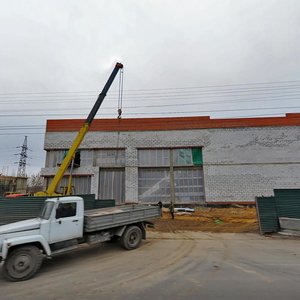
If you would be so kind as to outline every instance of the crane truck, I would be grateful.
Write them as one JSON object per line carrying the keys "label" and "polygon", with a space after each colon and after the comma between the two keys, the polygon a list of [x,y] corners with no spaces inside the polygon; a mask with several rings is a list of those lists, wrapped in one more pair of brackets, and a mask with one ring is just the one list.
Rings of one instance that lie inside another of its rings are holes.
{"label": "crane truck", "polygon": [[161,217],[161,206],[150,206],[138,204],[134,204],[84,211],[84,207],[83,198],[76,196],[66,196],[64,197],[50,198],[46,200],[40,216],[36,218],[0,226],[0,262],[4,262],[2,268],[2,272],[5,278],[11,281],[20,281],[29,279],[34,276],[41,266],[43,259],[53,257],[59,254],[74,250],[84,243],[89,245],[109,241],[119,241],[124,248],[128,250],[132,250],[138,248],[142,240],[146,238],[146,227],[150,224],[152,220]]}
{"label": "crane truck", "polygon": [[[53,180],[45,192],[39,192],[35,196],[52,196],[46,200],[42,211],[39,217],[31,219],[0,226],[0,264],[2,261],[2,272],[9,281],[20,281],[29,279],[34,276],[41,266],[43,259],[77,249],[81,243],[92,244],[113,240],[119,240],[122,246],[128,250],[136,249],[146,237],[146,226],[151,224],[151,220],[161,216],[161,206],[150,206],[134,204],[84,211],[84,200],[80,197],[74,196],[60,197],[56,190],[59,183],[73,159],[75,154],[90,126],[118,71],[124,67],[118,62],[115,67],[86,120],[81,128]],[[66,192],[70,192],[70,183]]]}

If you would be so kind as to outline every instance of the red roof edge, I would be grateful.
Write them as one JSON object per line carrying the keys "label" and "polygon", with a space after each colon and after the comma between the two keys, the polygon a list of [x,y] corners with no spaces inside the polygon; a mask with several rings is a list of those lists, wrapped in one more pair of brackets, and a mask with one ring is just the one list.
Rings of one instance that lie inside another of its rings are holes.
{"label": "red roof edge", "polygon": [[[91,126],[90,131],[148,131],[171,130],[207,129],[214,128],[227,128],[250,127],[267,127],[290,126],[300,126],[300,113],[288,113],[283,117],[270,117],[248,118],[213,119],[208,116],[184,117],[151,118],[137,118],[115,119],[95,119]],[[69,132],[78,131],[84,123],[84,119],[62,119],[60,120],[47,120],[46,132]]]}

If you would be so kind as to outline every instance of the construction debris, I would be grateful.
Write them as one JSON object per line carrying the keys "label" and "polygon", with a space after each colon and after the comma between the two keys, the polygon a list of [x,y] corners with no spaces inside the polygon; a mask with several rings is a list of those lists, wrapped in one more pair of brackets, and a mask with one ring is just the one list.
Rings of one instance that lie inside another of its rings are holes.
{"label": "construction debris", "polygon": [[281,228],[279,232],[277,233],[284,235],[295,236],[299,237],[300,235],[300,219],[294,218],[279,217],[280,228]]}
{"label": "construction debris", "polygon": [[175,208],[175,212],[189,212],[190,213],[196,211],[194,209],[190,208]]}

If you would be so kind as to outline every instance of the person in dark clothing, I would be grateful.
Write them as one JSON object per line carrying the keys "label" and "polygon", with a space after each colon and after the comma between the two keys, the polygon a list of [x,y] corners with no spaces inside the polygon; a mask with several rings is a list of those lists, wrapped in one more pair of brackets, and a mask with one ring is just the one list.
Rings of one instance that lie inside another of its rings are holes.
{"label": "person in dark clothing", "polygon": [[169,207],[170,213],[173,220],[174,218],[174,205],[172,202]]}

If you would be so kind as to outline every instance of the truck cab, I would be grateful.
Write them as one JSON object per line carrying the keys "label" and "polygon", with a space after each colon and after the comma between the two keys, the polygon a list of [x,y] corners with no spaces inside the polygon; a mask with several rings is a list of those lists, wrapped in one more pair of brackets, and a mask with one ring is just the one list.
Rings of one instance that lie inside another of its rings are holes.
{"label": "truck cab", "polygon": [[0,226],[0,261],[5,259],[9,249],[13,247],[24,243],[28,240],[34,239],[39,242],[46,252],[50,254],[45,243],[48,245],[63,241],[74,239],[82,238],[83,234],[83,228],[84,210],[83,199],[79,197],[62,197],[60,198],[51,198],[45,201],[45,204],[39,217],[6,225]]}
{"label": "truck cab", "polygon": [[40,216],[40,234],[45,237],[47,241],[51,244],[62,241],[79,238],[83,237],[83,224],[84,214],[83,202],[82,198],[78,197],[61,197],[63,198],[52,199],[46,200],[44,207]]}
{"label": "truck cab", "polygon": [[[83,199],[79,197],[62,197],[60,198],[53,198],[47,199],[39,217],[6,225],[0,226],[0,262],[5,260],[12,254],[25,247],[25,251],[19,257],[16,264],[8,264],[8,272],[13,273],[13,277],[17,279],[23,277],[24,273],[30,274],[30,269],[29,265],[32,264],[33,256],[38,256],[38,261],[43,259],[42,254],[50,257],[53,252],[54,247],[58,243],[82,238],[83,234],[83,230],[84,208]],[[8,279],[12,280],[11,275]]]}

